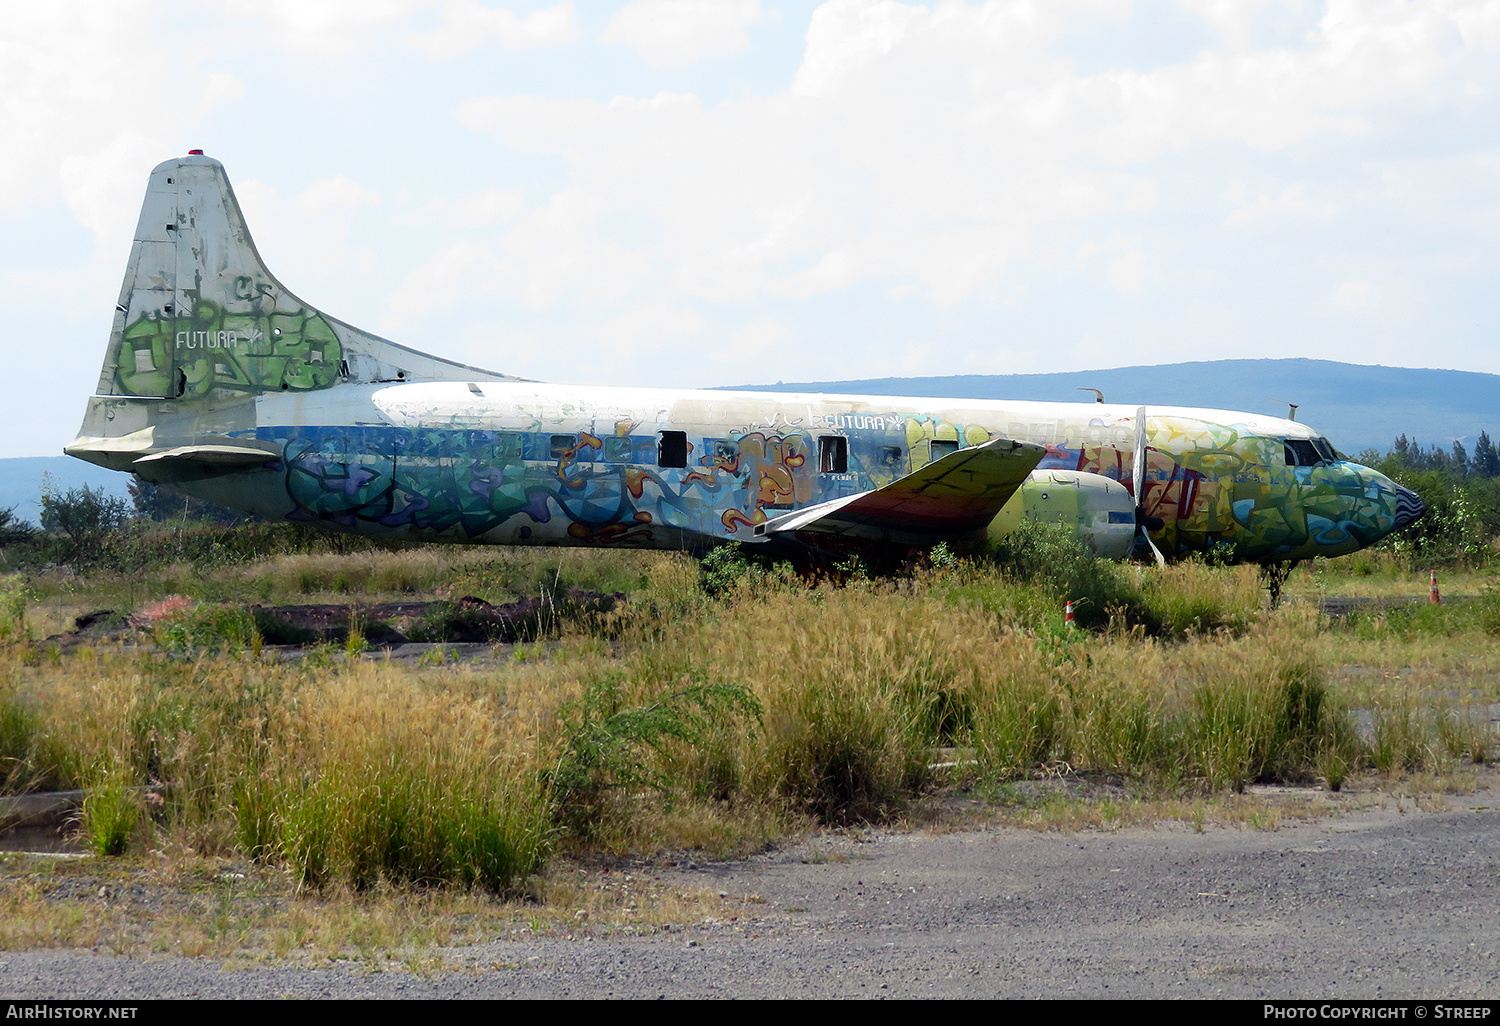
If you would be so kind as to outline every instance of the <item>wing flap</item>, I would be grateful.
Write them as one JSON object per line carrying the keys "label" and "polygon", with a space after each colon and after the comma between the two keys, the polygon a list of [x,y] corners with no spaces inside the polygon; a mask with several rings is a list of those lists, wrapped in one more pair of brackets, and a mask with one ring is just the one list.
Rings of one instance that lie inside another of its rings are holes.
{"label": "wing flap", "polygon": [[756,536],[769,538],[799,531],[921,546],[982,533],[1046,453],[1042,446],[1002,438],[955,452],[881,488],[841,498],[780,516],[756,527]]}

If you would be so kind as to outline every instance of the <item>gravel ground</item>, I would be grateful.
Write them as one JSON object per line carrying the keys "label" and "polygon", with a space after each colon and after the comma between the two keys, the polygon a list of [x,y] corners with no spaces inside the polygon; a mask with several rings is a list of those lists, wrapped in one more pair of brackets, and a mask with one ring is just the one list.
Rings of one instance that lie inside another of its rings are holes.
{"label": "gravel ground", "polygon": [[762,897],[765,903],[733,904],[738,918],[652,935],[495,942],[443,950],[444,972],[379,971],[354,963],[326,968],[233,968],[211,959],[131,958],[54,951],[0,952],[0,996],[7,998],[337,997],[341,998],[654,997],[817,998],[886,997],[1500,998],[1500,785],[1450,800],[1446,812],[1378,809],[1288,825],[1275,832],[1180,826],[1073,835],[996,829],[967,832],[822,836],[748,861],[657,869],[664,882]]}

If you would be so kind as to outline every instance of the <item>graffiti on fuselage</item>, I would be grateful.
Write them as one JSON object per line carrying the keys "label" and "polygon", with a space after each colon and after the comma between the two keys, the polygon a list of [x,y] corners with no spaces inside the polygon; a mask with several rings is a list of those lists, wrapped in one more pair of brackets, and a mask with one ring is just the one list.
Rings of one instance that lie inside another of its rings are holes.
{"label": "graffiti on fuselage", "polygon": [[217,388],[231,393],[304,392],[327,388],[336,381],[343,356],[341,343],[325,318],[310,307],[233,315],[209,300],[199,300],[187,317],[156,313],[142,315],[125,328],[114,368],[117,394],[141,396],[200,397]]}
{"label": "graffiti on fuselage", "polygon": [[[717,539],[748,538],[754,526],[786,511],[880,487],[962,446],[980,444],[1001,433],[983,425],[893,413],[863,418],[865,424],[835,427],[815,421],[805,430],[750,428],[689,437],[685,467],[658,467],[657,433],[639,433],[635,422],[619,421],[611,433],[532,424],[524,432],[432,428],[352,427],[261,429],[262,438],[283,443],[290,518],[355,526],[372,524],[421,537],[545,544],[661,545],[666,531]],[[1231,544],[1240,558],[1343,552],[1368,543],[1373,531],[1350,520],[1352,505],[1370,498],[1350,464],[1288,468],[1280,452],[1281,440],[1247,434],[1241,427],[1154,415],[1149,422],[1143,512],[1162,522],[1152,533],[1164,550],[1176,554]],[[1038,469],[1079,470],[1133,484],[1133,426],[1095,422],[1069,436],[1050,424],[1040,440],[1048,450]],[[847,439],[848,464],[843,474],[819,466],[819,440],[834,433]],[[1129,435],[1132,444],[1091,444],[1092,439]]]}

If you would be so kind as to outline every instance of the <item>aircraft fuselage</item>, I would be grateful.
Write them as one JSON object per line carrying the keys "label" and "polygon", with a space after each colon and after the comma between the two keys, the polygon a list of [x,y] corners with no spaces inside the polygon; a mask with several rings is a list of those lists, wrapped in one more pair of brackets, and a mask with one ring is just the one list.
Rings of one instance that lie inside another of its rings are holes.
{"label": "aircraft fuselage", "polygon": [[96,393],[69,454],[234,508],[384,537],[508,544],[705,548],[726,541],[827,551],[859,546],[920,547],[1007,531],[1023,515],[1070,525],[1096,553],[1119,557],[1144,548],[1145,533],[1167,557],[1219,548],[1233,559],[1272,562],[1346,553],[1372,543],[1421,514],[1421,500],[1373,470],[1339,459],[1330,445],[1301,423],[1247,413],[1162,407],[550,385],[526,381],[411,350],[324,314],[287,291],[261,263],[221,164],[197,153],[160,164],[151,176]]}

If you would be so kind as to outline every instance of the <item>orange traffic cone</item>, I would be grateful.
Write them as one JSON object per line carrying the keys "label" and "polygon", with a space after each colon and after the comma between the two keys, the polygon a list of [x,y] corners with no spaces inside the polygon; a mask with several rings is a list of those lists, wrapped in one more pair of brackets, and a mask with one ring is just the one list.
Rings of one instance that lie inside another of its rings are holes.
{"label": "orange traffic cone", "polygon": [[1435,604],[1441,604],[1441,599],[1436,572],[1433,569],[1430,573],[1430,581],[1429,602]]}

